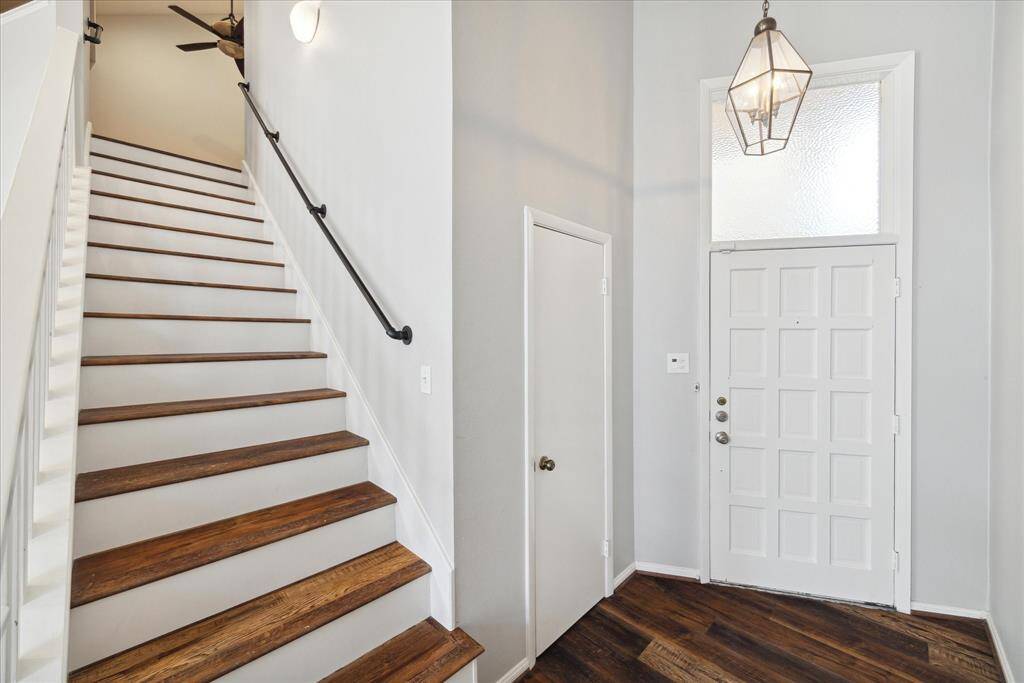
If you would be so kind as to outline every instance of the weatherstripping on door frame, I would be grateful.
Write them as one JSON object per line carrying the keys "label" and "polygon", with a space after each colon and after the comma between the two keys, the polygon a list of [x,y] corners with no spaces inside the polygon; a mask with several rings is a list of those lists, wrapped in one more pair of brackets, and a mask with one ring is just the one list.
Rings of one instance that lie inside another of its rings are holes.
{"label": "weatherstripping on door frame", "polygon": [[613,536],[612,425],[612,297],[614,284],[611,280],[612,264],[612,236],[593,229],[526,206],[524,212],[524,402],[525,427],[524,472],[526,529],[525,550],[527,658],[531,669],[536,661],[535,581],[533,460],[534,437],[531,394],[534,383],[531,376],[530,309],[532,282],[533,227],[553,230],[603,246],[603,265],[608,288],[604,301],[604,409],[605,423],[604,446],[604,515],[605,537],[608,543],[604,560],[605,596],[610,597],[614,590],[613,556],[614,540]]}
{"label": "weatherstripping on door frame", "polygon": [[711,236],[711,103],[728,89],[731,76],[700,80],[700,214],[701,248],[699,256],[699,337],[701,346],[696,367],[704,400],[699,402],[698,416],[700,453],[700,580],[706,584],[710,579],[710,433],[707,429],[707,392],[710,382],[710,254],[714,251],[779,249],[894,244],[896,251],[896,274],[903,287],[896,301],[895,406],[900,425],[895,437],[895,470],[894,549],[898,555],[894,572],[894,606],[903,613],[911,610],[912,372],[913,302],[914,189],[914,103],[915,53],[911,51],[811,65],[817,78],[851,75],[877,75],[882,85],[880,144],[880,233],[875,235],[771,239],[713,243]]}

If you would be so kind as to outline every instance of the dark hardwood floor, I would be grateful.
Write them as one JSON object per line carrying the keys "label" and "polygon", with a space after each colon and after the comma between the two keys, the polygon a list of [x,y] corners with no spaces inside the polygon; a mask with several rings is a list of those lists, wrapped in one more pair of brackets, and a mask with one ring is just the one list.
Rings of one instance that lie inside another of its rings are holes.
{"label": "dark hardwood floor", "polygon": [[1004,681],[983,620],[895,613],[890,611],[637,574],[620,586],[612,598],[604,599],[538,658],[535,668],[523,676],[520,681],[730,681]]}

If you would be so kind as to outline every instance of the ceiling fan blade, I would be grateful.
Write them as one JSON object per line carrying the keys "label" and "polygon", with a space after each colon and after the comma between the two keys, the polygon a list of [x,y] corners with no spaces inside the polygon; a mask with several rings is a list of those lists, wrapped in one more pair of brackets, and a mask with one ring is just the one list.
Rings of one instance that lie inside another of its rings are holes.
{"label": "ceiling fan blade", "polygon": [[235,62],[238,69],[240,73],[243,78],[245,77],[244,63],[244,59],[236,59]]}
{"label": "ceiling fan blade", "polygon": [[223,37],[208,24],[197,17],[176,5],[169,5],[167,7],[181,16],[211,33],[219,37]]}
{"label": "ceiling fan blade", "polygon": [[215,40],[214,42],[203,42],[184,44],[177,45],[178,49],[187,52],[204,50],[216,48],[218,44]]}

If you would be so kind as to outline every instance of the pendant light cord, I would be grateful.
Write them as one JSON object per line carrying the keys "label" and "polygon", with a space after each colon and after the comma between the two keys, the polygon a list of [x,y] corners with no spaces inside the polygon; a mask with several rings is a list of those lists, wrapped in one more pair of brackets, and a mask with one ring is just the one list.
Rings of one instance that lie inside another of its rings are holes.
{"label": "pendant light cord", "polygon": [[763,14],[763,18],[767,18],[769,9],[769,4],[768,0],[763,0],[762,6]]}

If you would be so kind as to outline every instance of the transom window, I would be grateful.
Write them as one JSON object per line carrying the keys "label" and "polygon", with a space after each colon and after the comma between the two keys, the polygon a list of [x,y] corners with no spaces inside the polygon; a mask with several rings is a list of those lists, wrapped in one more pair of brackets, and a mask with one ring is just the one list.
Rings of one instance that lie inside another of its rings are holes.
{"label": "transom window", "polygon": [[883,88],[879,78],[834,77],[813,78],[786,149],[763,157],[744,155],[726,117],[721,93],[711,104],[711,230],[713,242],[778,238],[868,235],[881,233],[881,132]]}

